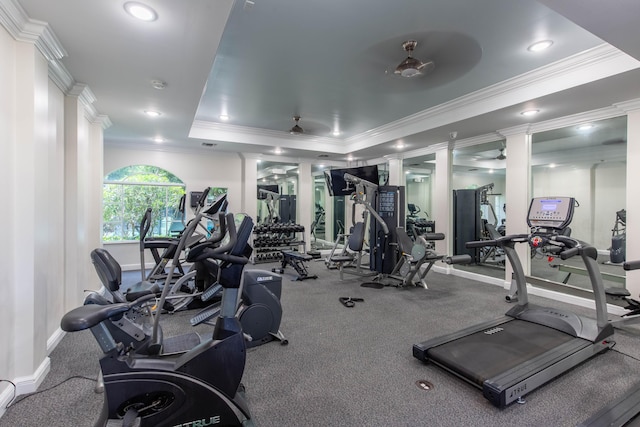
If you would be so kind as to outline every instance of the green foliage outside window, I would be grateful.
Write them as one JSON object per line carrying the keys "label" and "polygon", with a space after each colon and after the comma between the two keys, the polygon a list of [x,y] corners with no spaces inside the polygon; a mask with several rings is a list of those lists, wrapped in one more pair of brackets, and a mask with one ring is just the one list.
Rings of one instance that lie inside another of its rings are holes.
{"label": "green foliage outside window", "polygon": [[149,235],[160,236],[170,236],[181,230],[184,226],[182,212],[178,211],[181,197],[185,194],[185,185],[176,176],[161,168],[144,165],[133,165],[114,171],[106,176],[103,188],[103,241],[117,241],[138,240],[140,236],[140,222],[147,208],[152,208],[152,223]]}

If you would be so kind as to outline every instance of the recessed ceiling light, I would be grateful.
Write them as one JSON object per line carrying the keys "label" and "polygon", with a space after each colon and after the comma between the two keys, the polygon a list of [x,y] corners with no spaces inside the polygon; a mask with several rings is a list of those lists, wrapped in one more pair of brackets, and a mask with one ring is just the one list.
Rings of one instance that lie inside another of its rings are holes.
{"label": "recessed ceiling light", "polygon": [[591,129],[595,126],[587,122],[587,124],[580,125],[577,129],[580,131],[583,131]]}
{"label": "recessed ceiling light", "polygon": [[551,168],[555,168],[557,166],[553,163],[552,163],[547,167]]}
{"label": "recessed ceiling light", "polygon": [[401,149],[406,147],[404,143],[403,142],[399,142],[395,144],[395,148],[397,149]]}
{"label": "recessed ceiling light", "polygon": [[275,148],[274,151],[275,154],[281,154],[282,152],[281,148]]}
{"label": "recessed ceiling light", "polygon": [[533,110],[528,110],[521,112],[521,115],[526,116],[532,116],[538,113],[539,113],[540,110],[536,109],[531,109]]}
{"label": "recessed ceiling light", "polygon": [[124,8],[126,12],[135,18],[140,20],[149,22],[154,21],[158,18],[157,12],[148,6],[138,2],[128,2],[124,4]]}
{"label": "recessed ceiling light", "polygon": [[152,117],[158,117],[163,113],[157,112],[159,111],[149,110],[145,110],[144,113],[149,116]]}
{"label": "recessed ceiling light", "polygon": [[531,45],[527,48],[528,51],[535,52],[541,51],[546,49],[553,45],[553,41],[551,40],[542,40],[544,41],[539,41]]}
{"label": "recessed ceiling light", "polygon": [[353,156],[352,155],[348,155],[347,159],[348,161],[352,161],[353,160]]}
{"label": "recessed ceiling light", "polygon": [[223,114],[219,116],[219,119],[223,121],[227,121],[229,120],[229,116],[224,114]]}
{"label": "recessed ceiling light", "polygon": [[161,143],[165,142],[165,139],[161,137],[155,137],[154,136],[153,141],[157,143]]}

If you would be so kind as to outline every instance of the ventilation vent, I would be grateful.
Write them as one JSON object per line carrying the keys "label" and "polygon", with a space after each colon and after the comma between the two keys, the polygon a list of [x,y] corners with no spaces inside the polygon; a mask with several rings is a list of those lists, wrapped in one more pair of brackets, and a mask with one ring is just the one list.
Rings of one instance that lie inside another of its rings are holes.
{"label": "ventilation vent", "polygon": [[216,146],[217,144],[207,142],[203,142],[202,145],[203,147],[212,148]]}
{"label": "ventilation vent", "polygon": [[326,158],[331,157],[327,154],[322,154],[317,157],[321,158]]}

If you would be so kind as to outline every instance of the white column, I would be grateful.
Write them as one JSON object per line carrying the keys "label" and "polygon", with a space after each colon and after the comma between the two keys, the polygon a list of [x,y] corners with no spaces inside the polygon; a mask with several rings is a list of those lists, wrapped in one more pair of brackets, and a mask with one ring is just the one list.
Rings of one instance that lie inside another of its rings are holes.
{"label": "white column", "polygon": [[452,147],[448,144],[443,144],[442,147],[436,150],[436,166],[433,178],[434,182],[434,200],[432,204],[432,217],[435,222],[436,232],[445,233],[445,239],[440,241],[436,241],[436,252],[443,254],[453,254],[453,224],[452,217],[453,213],[452,204]]}
{"label": "white column", "polygon": [[[626,209],[627,213],[626,234],[626,260],[631,261],[636,260],[640,260],[640,235],[640,198],[637,190],[640,177],[640,100],[617,105],[627,111],[627,159],[626,182]],[[640,293],[640,270],[626,271],[626,286],[633,298],[637,298]]]}
{"label": "white column", "polygon": [[[529,234],[529,228],[526,220],[531,197],[531,136],[528,130],[530,126],[526,125],[499,131],[506,139],[506,150],[507,154],[505,187],[506,209],[506,234]],[[521,261],[526,275],[530,273],[530,263],[529,246],[525,244],[517,244],[516,251]],[[508,261],[505,270],[505,287],[509,288],[513,269]]]}
{"label": "white column", "polygon": [[301,162],[298,166],[298,190],[296,195],[297,203],[297,223],[304,227],[304,233],[305,251],[310,249],[311,235],[311,224],[314,218],[314,214],[315,210],[313,198],[314,190],[311,163]]}
{"label": "white column", "polygon": [[403,162],[401,157],[396,155],[397,156],[384,156],[387,160],[389,175],[389,180],[388,185],[395,186],[405,186],[405,180],[403,168]]}
{"label": "white column", "polygon": [[[20,231],[13,227],[20,212],[12,207],[17,206],[21,185],[18,179],[18,167],[16,160],[19,156],[20,148],[16,138],[17,118],[20,112],[16,109],[18,93],[17,83],[17,63],[15,50],[16,42],[0,25],[0,51],[4,55],[0,64],[0,115],[2,123],[0,127],[0,180],[3,184],[2,196],[5,201],[5,208],[0,210],[0,224],[3,224],[3,236],[4,244],[0,246],[0,267],[2,284],[3,308],[0,312],[0,342],[6,343],[0,353],[0,369],[6,379],[15,379],[15,359],[20,349],[15,346],[14,336],[22,329],[16,317],[14,303],[20,296],[21,288],[23,284],[19,283],[23,272],[18,269],[17,259],[21,256],[16,251],[16,242],[22,237]],[[7,404],[12,393],[12,384],[1,382],[0,387],[0,397],[6,397],[3,403]]]}
{"label": "white column", "polygon": [[[18,72],[15,81],[15,134],[13,156],[14,166],[13,175],[7,185],[13,185],[12,200],[7,201],[7,208],[13,210],[11,227],[14,231],[12,243],[14,279],[5,285],[13,287],[13,300],[6,305],[7,309],[13,311],[9,327],[13,327],[12,340],[7,347],[12,350],[16,377],[29,377],[42,366],[49,366],[46,351],[46,306],[46,295],[47,255],[40,252],[46,245],[47,233],[41,234],[39,228],[57,227],[47,222],[46,207],[40,202],[46,199],[45,194],[47,174],[47,151],[42,149],[47,143],[48,103],[48,66],[46,61],[39,53],[34,45],[29,43],[15,43],[15,68]],[[18,394],[34,390],[18,390]]]}
{"label": "white column", "polygon": [[230,194],[229,197],[239,197],[241,201],[240,204],[242,212],[250,216],[255,222],[257,218],[257,169],[258,157],[245,154],[240,154],[242,162],[242,195],[236,195]]}
{"label": "white column", "polygon": [[64,218],[65,240],[65,309],[70,310],[82,304],[83,286],[79,281],[82,269],[78,262],[84,256],[89,256],[89,253],[82,253],[79,234],[82,230],[80,223],[83,216],[81,212],[81,202],[79,189],[81,177],[78,167],[80,160],[80,151],[78,145],[80,134],[79,128],[83,115],[81,106],[77,95],[66,95],[64,102],[65,115],[64,120],[64,129],[65,153],[64,157],[65,167],[64,185],[65,213]]}

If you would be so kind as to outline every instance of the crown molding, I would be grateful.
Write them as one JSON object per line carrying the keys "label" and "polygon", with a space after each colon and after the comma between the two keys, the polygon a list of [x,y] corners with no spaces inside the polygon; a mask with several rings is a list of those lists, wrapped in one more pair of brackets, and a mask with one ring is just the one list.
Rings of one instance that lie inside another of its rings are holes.
{"label": "crown molding", "polygon": [[504,139],[504,136],[497,132],[490,133],[469,138],[453,141],[453,149],[464,148],[486,143],[499,141]]}
{"label": "crown molding", "polygon": [[499,130],[496,133],[502,137],[502,139],[506,139],[509,136],[526,134],[527,135],[531,135],[531,126],[530,122],[525,124],[516,126]]}
{"label": "crown molding", "polygon": [[633,99],[635,100],[631,100],[618,103],[614,104],[615,107],[624,112],[627,113],[639,110],[640,108],[640,99]]}
{"label": "crown molding", "polygon": [[[571,115],[542,122],[532,123],[530,130],[531,134],[551,130],[572,126],[582,123],[595,121],[618,117],[624,115],[623,111],[615,106],[612,106]],[[638,105],[640,108],[640,103]]]}
{"label": "crown molding", "polygon": [[237,143],[277,147],[293,149],[305,149],[305,145],[314,148],[308,148],[314,151],[324,151],[334,154],[345,154],[349,152],[341,139],[307,135],[291,135],[285,132],[210,122],[196,119],[193,123],[189,133],[189,137],[208,140],[216,140]]}
{"label": "crown molding", "polygon": [[58,60],[68,55],[47,23],[29,18],[26,12],[16,0],[0,0],[0,22],[17,41],[33,43],[47,60]]}

